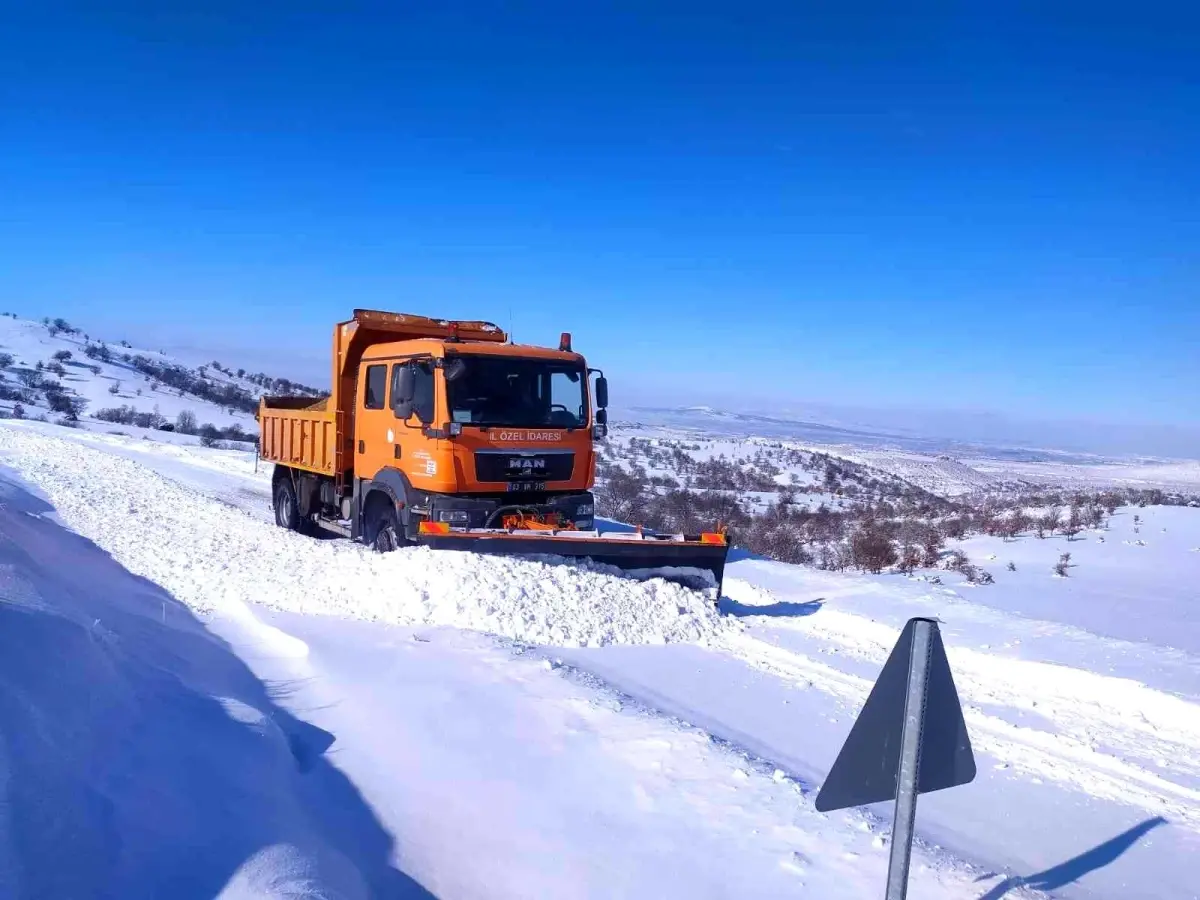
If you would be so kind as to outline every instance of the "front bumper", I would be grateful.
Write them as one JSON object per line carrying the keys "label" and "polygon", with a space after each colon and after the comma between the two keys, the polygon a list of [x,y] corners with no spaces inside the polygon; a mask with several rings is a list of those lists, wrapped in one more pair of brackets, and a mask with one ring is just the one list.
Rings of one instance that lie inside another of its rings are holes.
{"label": "front bumper", "polygon": [[482,497],[464,497],[444,495],[430,495],[428,507],[428,522],[449,524],[455,528],[501,528],[501,519],[505,512],[521,511],[546,516],[558,516],[562,521],[571,523],[581,530],[591,529],[594,525],[594,500],[591,492],[583,492],[525,497],[515,495],[505,495]]}

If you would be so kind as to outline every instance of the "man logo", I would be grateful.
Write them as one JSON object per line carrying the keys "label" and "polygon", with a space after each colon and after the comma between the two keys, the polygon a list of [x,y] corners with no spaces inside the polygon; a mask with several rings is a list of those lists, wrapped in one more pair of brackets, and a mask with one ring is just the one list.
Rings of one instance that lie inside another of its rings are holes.
{"label": "man logo", "polygon": [[546,469],[546,460],[543,458],[509,458],[508,463],[508,467],[510,471],[518,471],[524,473],[528,472],[543,471]]}

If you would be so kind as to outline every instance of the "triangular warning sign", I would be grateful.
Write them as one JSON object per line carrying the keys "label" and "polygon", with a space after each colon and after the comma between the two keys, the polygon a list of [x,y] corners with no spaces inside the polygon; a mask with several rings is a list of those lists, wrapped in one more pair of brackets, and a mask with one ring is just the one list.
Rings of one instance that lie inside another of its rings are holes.
{"label": "triangular warning sign", "polygon": [[[891,800],[896,798],[903,723],[914,630],[919,619],[911,619],[904,628],[815,801],[816,809],[823,812]],[[976,767],[964,719],[941,637],[933,621],[918,780],[918,793],[926,793],[965,784],[975,779]]]}

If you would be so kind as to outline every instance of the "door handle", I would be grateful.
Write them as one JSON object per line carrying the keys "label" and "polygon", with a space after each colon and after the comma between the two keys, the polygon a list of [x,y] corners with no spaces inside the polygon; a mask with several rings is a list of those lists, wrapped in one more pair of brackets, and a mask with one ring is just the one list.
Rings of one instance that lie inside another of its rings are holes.
{"label": "door handle", "polygon": [[365,441],[361,439],[358,442],[358,453],[365,453]]}

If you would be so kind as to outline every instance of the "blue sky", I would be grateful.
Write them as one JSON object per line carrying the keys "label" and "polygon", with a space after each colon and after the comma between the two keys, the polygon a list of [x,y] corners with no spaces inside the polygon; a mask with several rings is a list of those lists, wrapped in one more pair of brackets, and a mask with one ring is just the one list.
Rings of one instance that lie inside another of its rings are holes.
{"label": "blue sky", "polygon": [[387,4],[192,4],[31,5],[3,3],[0,54],[0,305],[28,315],[62,315],[100,332],[141,338],[321,378],[330,324],[355,305],[494,320],[514,327],[518,340],[552,343],[566,329],[624,398],[644,403],[716,403],[768,408],[811,402],[877,407],[993,410],[1013,416],[1188,423],[1200,418],[1200,63],[1193,39],[1200,21],[1189,7],[1059,5],[1053,14],[1009,4],[899,10],[892,4],[651,3]]}

